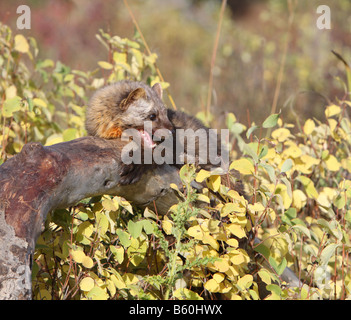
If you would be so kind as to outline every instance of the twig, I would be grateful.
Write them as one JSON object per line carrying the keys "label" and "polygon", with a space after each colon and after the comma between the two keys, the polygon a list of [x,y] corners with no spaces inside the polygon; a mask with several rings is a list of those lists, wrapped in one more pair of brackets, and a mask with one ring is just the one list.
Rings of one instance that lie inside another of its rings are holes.
{"label": "twig", "polygon": [[218,46],[221,29],[223,19],[226,6],[227,2],[227,0],[222,0],[222,5],[221,5],[219,21],[218,23],[216,36],[212,54],[210,70],[209,82],[208,86],[207,105],[207,116],[208,114],[209,116],[212,97],[213,77],[213,71],[215,64],[216,57]]}
{"label": "twig", "polygon": [[[126,7],[130,15],[134,25],[140,35],[146,50],[149,55],[153,54],[152,53],[148,45],[136,19],[128,3],[128,0],[123,0]],[[167,94],[172,106],[176,111],[177,109],[176,105],[173,99],[168,90],[167,88],[166,90]],[[155,63],[155,65],[156,71],[159,77],[162,82],[165,82],[160,70]]]}
{"label": "twig", "polygon": [[289,14],[289,22],[287,34],[287,38],[284,44],[282,60],[281,59],[280,67],[278,75],[277,82],[275,90],[274,97],[271,110],[271,114],[275,113],[277,106],[281,86],[283,78],[286,60],[289,42],[289,38],[290,36],[294,18],[294,10],[296,5],[296,1],[288,0]]}

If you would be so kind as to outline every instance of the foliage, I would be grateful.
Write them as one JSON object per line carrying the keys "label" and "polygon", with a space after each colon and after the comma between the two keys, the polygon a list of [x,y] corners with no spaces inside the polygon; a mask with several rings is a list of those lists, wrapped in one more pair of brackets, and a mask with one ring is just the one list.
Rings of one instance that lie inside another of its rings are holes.
{"label": "foliage", "polygon": [[[106,196],[86,199],[74,207],[53,212],[47,221],[45,230],[39,238],[33,264],[33,289],[35,299],[322,299],[345,299],[351,296],[350,262],[351,194],[351,128],[349,114],[351,102],[343,99],[327,106],[324,120],[308,119],[302,123],[298,117],[295,123],[284,123],[282,113],[270,115],[261,125],[253,124],[248,128],[237,121],[233,112],[227,115],[226,122],[231,134],[229,145],[236,156],[235,145],[243,155],[231,163],[231,168],[241,172],[248,197],[244,197],[224,183],[219,175],[185,166],[179,171],[184,187],[181,191],[173,186],[182,201],[171,208],[168,215],[160,216],[150,208],[143,210],[134,207],[122,198]],[[59,62],[40,60],[35,39],[13,34],[8,27],[0,25],[0,38],[2,45],[0,57],[1,128],[2,162],[19,152],[24,144],[30,141],[38,141],[47,145],[84,136],[84,107],[91,92],[106,83],[126,78],[141,80],[146,78],[149,84],[158,81],[155,64],[157,56],[146,54],[137,33],[133,40],[112,36],[101,31],[97,37],[108,52],[109,61],[99,61],[96,69],[90,72],[73,70]],[[300,282],[294,287],[285,282],[282,275],[287,266],[293,270]],[[194,180],[207,185],[199,193],[192,187]],[[223,180],[236,180],[229,173]]]}

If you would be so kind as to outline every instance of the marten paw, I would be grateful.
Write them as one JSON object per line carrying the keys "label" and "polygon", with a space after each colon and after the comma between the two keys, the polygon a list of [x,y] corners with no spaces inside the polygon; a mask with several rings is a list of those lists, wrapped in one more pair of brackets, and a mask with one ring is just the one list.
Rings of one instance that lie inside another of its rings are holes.
{"label": "marten paw", "polygon": [[145,171],[145,166],[141,165],[130,164],[128,165],[124,164],[121,166],[120,173],[120,179],[119,184],[122,185],[127,185],[135,183],[139,181]]}

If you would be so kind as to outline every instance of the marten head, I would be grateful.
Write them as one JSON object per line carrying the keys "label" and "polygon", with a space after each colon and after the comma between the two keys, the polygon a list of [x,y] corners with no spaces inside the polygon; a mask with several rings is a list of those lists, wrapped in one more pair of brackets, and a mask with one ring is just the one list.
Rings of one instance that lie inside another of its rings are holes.
{"label": "marten head", "polygon": [[152,88],[140,82],[124,80],[107,86],[100,89],[94,94],[90,101],[86,115],[86,129],[89,135],[97,136],[108,139],[112,139],[121,137],[123,131],[132,128],[138,130],[143,142],[153,147],[154,143],[152,138],[148,132],[144,131],[144,125],[146,121],[152,122],[152,135],[159,129],[167,129],[162,131],[164,136],[167,131],[174,130],[173,126],[167,115],[167,110],[162,101],[162,89],[159,83],[155,84]]}

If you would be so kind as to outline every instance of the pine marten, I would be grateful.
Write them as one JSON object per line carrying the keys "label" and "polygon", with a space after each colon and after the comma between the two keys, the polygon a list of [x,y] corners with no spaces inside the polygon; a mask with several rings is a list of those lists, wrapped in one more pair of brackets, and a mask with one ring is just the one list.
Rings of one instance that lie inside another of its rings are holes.
{"label": "pine marten", "polygon": [[[186,163],[194,163],[200,167],[209,170],[222,164],[213,162],[209,157],[209,152],[214,150],[215,156],[223,157],[223,150],[219,135],[210,135],[210,130],[197,119],[183,112],[167,109],[162,101],[162,88],[158,82],[152,88],[141,82],[124,80],[99,89],[91,98],[86,115],[86,129],[89,135],[110,139],[122,138],[122,131],[130,128],[137,129],[140,135],[141,147],[155,148],[157,140],[160,143],[171,136],[173,141],[170,145],[173,150],[171,164],[179,167]],[[152,164],[122,164],[120,173],[121,177],[120,184],[130,184],[138,181],[146,170],[155,165],[154,161]],[[194,143],[190,143],[189,136],[181,135],[187,128],[201,134],[194,136]],[[152,121],[152,133],[144,131],[144,121]],[[161,136],[157,136],[159,129],[163,129]],[[205,148],[207,152],[202,153]]]}

